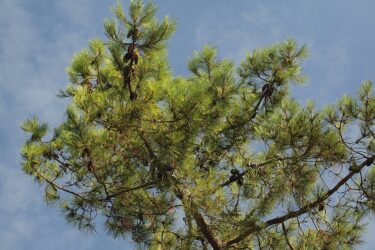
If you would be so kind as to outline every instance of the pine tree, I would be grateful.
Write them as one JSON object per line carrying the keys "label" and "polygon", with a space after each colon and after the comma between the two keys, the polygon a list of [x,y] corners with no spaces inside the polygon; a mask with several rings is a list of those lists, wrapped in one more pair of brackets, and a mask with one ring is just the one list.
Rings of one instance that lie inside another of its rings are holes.
{"label": "pine tree", "polygon": [[186,77],[173,77],[167,64],[166,42],[175,29],[175,22],[166,16],[161,22],[155,18],[154,4],[133,0],[126,15],[120,4],[113,8],[115,18],[106,20],[104,26],[107,40],[93,39],[87,48],[75,55],[68,71],[72,83],[58,95],[69,99],[64,122],[50,133],[47,125],[34,117],[25,121],[21,128],[31,135],[22,147],[23,171],[45,187],[45,202],[60,206],[67,220],[80,230],[95,231],[96,217],[104,218],[106,229],[115,237],[129,237],[142,248],[156,249],[349,249],[361,243],[361,236],[365,228],[364,219],[375,210],[375,100],[371,82],[364,82],[357,97],[345,96],[334,105],[318,109],[311,100],[302,106],[290,96],[288,90],[290,85],[302,83],[305,79],[300,72],[300,63],[307,55],[306,48],[290,40],[255,50],[248,54],[238,67],[230,60],[218,58],[216,48],[206,46],[190,58],[188,65],[191,74]]}

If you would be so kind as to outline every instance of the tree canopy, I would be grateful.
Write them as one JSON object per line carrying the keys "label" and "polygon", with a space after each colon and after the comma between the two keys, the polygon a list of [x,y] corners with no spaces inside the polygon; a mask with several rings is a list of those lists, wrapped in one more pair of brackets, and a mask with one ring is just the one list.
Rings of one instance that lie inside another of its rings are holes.
{"label": "tree canopy", "polygon": [[308,55],[305,46],[300,46],[291,39],[249,52],[238,67],[232,60],[219,58],[216,49],[207,45],[188,60],[189,76],[173,76],[168,63],[166,43],[176,27],[173,19],[166,17],[160,21],[155,18],[156,6],[152,3],[133,0],[126,15],[120,3],[113,8],[114,18],[103,23],[107,40],[91,39],[88,47],[75,55],[68,70],[71,84],[59,92],[58,96],[69,98],[64,122],[52,131],[35,117],[26,120],[21,128],[30,135],[22,147],[23,171],[45,187],[44,199],[47,203],[61,207],[67,221],[81,230],[92,232],[98,219],[103,221],[108,232],[115,237],[129,237],[141,247],[152,249],[349,249],[360,243],[365,226],[364,219],[375,210],[375,99],[371,82],[364,82],[356,97],[345,95],[336,104],[317,109],[312,100],[301,106],[289,93],[289,85],[304,83],[300,63]]}

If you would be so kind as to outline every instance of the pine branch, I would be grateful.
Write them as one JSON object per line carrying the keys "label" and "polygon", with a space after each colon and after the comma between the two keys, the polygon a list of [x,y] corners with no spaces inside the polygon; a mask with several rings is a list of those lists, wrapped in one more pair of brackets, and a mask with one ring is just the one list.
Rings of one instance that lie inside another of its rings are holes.
{"label": "pine branch", "polygon": [[222,245],[222,243],[220,239],[219,240],[215,234],[214,236],[214,234],[208,223],[201,213],[198,212],[197,208],[193,208],[193,216],[200,230],[206,238],[213,248],[215,250],[220,250],[224,249]]}
{"label": "pine branch", "polygon": [[53,181],[46,177],[37,170],[38,169],[32,168],[34,169],[37,176],[38,176],[51,185],[57,189],[63,191],[67,193],[69,193],[86,201],[90,201],[89,200],[80,194],[61,186],[57,184]]}
{"label": "pine branch", "polygon": [[267,92],[265,91],[264,90],[261,96],[256,105],[251,112],[252,112],[252,114],[249,119],[244,122],[242,122],[238,124],[231,124],[231,126],[227,129],[235,129],[244,125],[247,123],[251,122],[254,119],[258,113],[260,106],[260,105],[266,96]]}
{"label": "pine branch", "polygon": [[[190,200],[191,205],[192,215],[197,224],[198,227],[201,232],[213,248],[215,250],[223,250],[224,246],[222,242],[214,233],[212,229],[209,224],[204,217],[198,210],[198,209],[194,201]],[[177,187],[176,188],[176,194],[178,198],[179,198],[182,202],[185,196],[184,191]]]}
{"label": "pine branch", "polygon": [[298,217],[310,211],[314,208],[319,206],[322,202],[326,200],[332,195],[341,187],[347,183],[351,178],[365,167],[369,165],[369,162],[373,162],[375,158],[375,154],[374,156],[368,158],[358,166],[359,171],[351,171],[342,179],[331,189],[326,192],[325,194],[314,201],[304,206],[298,210],[290,212],[286,215],[274,218],[264,222],[262,226],[258,225],[253,225],[242,233],[236,237],[226,242],[224,246],[229,246],[240,242],[253,233],[264,229],[270,226],[282,223],[290,219]]}
{"label": "pine branch", "polygon": [[284,221],[282,224],[281,222],[282,226],[283,234],[285,238],[285,240],[287,244],[291,250],[295,250],[294,249],[290,242],[288,238],[287,232]]}
{"label": "pine branch", "polygon": [[144,183],[140,185],[133,187],[121,190],[112,194],[108,195],[105,199],[106,200],[110,199],[122,194],[133,191],[140,189],[146,188],[150,188],[157,184],[157,181],[149,181],[151,182]]}

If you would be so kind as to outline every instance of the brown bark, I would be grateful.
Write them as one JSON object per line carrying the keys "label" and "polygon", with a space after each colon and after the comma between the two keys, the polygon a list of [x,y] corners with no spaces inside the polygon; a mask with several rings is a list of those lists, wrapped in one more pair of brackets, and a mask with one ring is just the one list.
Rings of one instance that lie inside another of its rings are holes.
{"label": "brown bark", "polygon": [[[198,209],[196,205],[193,201],[190,201],[190,205],[192,213],[192,216],[196,223],[199,230],[203,235],[206,240],[207,240],[214,250],[223,250],[224,248],[223,242],[216,236],[209,224],[202,214],[198,211]],[[186,196],[185,191],[180,188],[176,187],[176,191],[175,192],[177,197],[184,203],[184,200]]]}
{"label": "brown bark", "polygon": [[210,227],[208,223],[201,213],[198,212],[196,208],[194,208],[193,211],[193,217],[197,224],[197,225],[201,232],[205,237],[213,248],[215,250],[220,250],[224,249],[221,240],[216,237],[212,229]]}

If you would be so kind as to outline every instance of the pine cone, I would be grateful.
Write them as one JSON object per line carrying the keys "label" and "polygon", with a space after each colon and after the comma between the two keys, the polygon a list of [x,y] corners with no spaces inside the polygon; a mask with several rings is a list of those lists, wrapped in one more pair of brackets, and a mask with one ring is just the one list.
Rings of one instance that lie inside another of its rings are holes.
{"label": "pine cone", "polygon": [[128,46],[128,53],[133,53],[135,51],[136,45],[134,44],[132,44]]}
{"label": "pine cone", "polygon": [[133,51],[132,56],[132,58],[135,64],[139,63],[138,62],[139,55],[138,55],[137,51]]}
{"label": "pine cone", "polygon": [[94,172],[95,170],[95,165],[93,163],[91,159],[90,159],[88,163],[87,164],[87,168],[89,172]]}
{"label": "pine cone", "polygon": [[262,92],[266,95],[264,96],[270,97],[273,93],[274,88],[273,87],[272,85],[267,83],[268,84],[265,84],[262,88]]}
{"label": "pine cone", "polygon": [[124,62],[126,63],[131,59],[132,55],[131,53],[126,53],[123,59]]}

